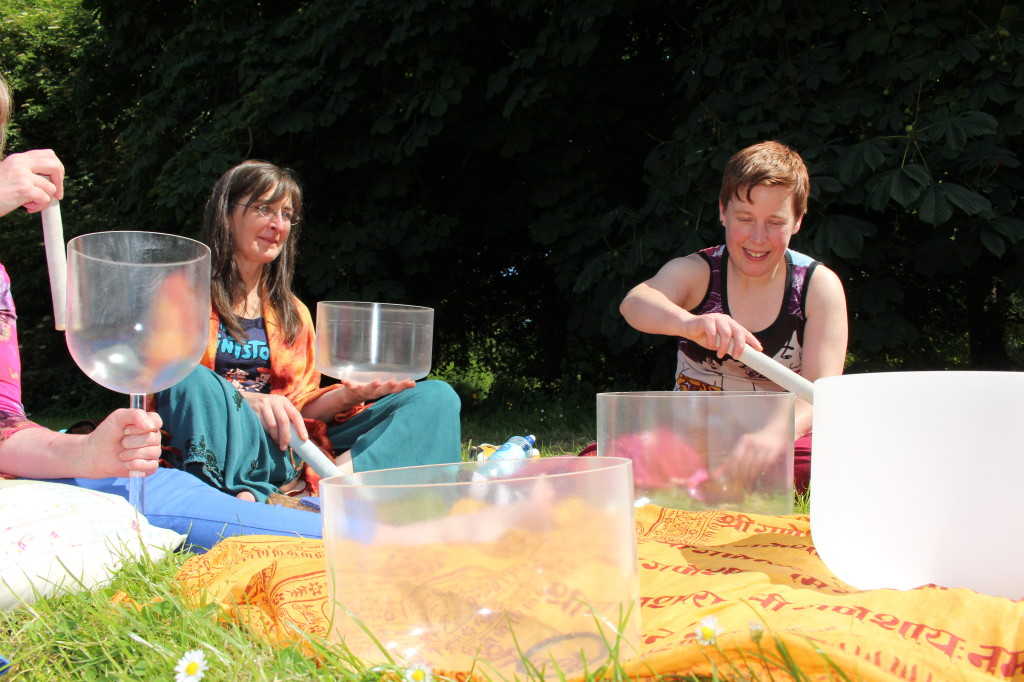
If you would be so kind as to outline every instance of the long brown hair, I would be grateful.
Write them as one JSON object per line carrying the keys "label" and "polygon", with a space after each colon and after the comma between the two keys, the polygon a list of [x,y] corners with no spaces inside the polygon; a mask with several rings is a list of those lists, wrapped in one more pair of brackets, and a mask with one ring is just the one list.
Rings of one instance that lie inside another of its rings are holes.
{"label": "long brown hair", "polygon": [[[201,239],[211,248],[211,290],[212,306],[229,334],[240,342],[244,337],[239,316],[233,312],[234,304],[244,301],[246,292],[234,258],[235,248],[230,219],[232,206],[247,198],[249,202],[273,203],[288,195],[291,200],[294,217],[301,217],[302,199],[301,188],[293,172],[265,161],[247,160],[226,171],[216,183],[206,206]],[[269,306],[276,314],[287,342],[292,344],[301,327],[292,289],[298,232],[297,225],[292,225],[289,235],[277,259],[264,265],[260,276],[259,291],[264,306]]]}
{"label": "long brown hair", "polygon": [[7,126],[11,118],[13,107],[13,101],[9,86],[1,73],[0,76],[0,159],[4,158],[4,152],[6,140]]}

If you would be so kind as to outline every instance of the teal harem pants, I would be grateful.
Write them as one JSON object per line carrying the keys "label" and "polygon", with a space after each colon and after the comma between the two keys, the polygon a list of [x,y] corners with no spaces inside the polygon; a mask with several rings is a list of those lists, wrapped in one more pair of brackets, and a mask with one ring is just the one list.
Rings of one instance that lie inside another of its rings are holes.
{"label": "teal harem pants", "polygon": [[[248,489],[261,503],[280,486],[296,477],[301,460],[294,454],[280,449],[267,435],[254,412],[235,387],[208,368],[200,366],[181,382],[155,395],[156,409],[163,420],[165,435],[164,456],[172,467],[185,470],[217,488],[233,495]],[[414,388],[379,398],[346,422],[329,426],[328,436],[337,454],[351,450],[355,472],[429,464],[457,462],[461,460],[460,399],[445,381],[419,381]]]}

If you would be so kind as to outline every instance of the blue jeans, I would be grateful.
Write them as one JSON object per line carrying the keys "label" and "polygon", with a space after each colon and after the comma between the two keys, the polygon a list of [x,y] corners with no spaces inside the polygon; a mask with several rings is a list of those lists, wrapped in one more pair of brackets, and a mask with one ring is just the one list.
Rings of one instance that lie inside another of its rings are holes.
{"label": "blue jeans", "polygon": [[[329,428],[329,436],[338,453],[351,449],[355,471],[362,471],[416,465],[456,462],[461,460],[460,403],[457,395],[446,383],[439,381],[422,381],[414,388],[378,399],[350,420]],[[183,533],[194,551],[206,551],[224,537],[257,534],[320,538],[323,532],[321,514],[271,505],[242,501],[213,487],[193,474],[176,469],[161,468],[145,480],[145,516],[154,525]],[[176,414],[179,423],[197,420],[204,423],[212,442],[228,438],[228,431],[233,431],[236,448],[243,433],[258,442],[244,441],[240,449],[251,458],[253,452],[267,452],[270,443],[251,409],[243,399],[237,418],[249,420],[240,428],[227,428],[228,422],[235,424],[233,392],[222,388],[227,384],[205,368],[198,368],[178,389],[192,388],[194,397],[200,387],[216,396],[226,396],[213,401],[198,401],[207,407],[188,415]],[[79,478],[54,481],[118,495],[128,499],[128,478],[87,479]],[[174,418],[168,415],[165,425]]]}
{"label": "blue jeans", "polygon": [[[145,515],[151,524],[187,535],[186,548],[199,552],[206,551],[224,537],[259,534],[313,538],[323,537],[321,514],[278,506],[243,501],[217,490],[189,473],[174,469],[161,468],[145,480]],[[52,482],[74,485],[128,498],[128,478],[78,479],[57,479]]]}

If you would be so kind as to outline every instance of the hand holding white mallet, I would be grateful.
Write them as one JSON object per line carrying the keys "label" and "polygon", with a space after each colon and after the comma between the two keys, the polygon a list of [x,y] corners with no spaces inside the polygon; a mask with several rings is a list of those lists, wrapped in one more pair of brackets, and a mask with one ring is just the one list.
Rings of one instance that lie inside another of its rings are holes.
{"label": "hand holding white mallet", "polygon": [[291,430],[290,446],[322,479],[340,475],[343,473],[312,441],[308,440],[303,441],[299,436],[293,424]]}

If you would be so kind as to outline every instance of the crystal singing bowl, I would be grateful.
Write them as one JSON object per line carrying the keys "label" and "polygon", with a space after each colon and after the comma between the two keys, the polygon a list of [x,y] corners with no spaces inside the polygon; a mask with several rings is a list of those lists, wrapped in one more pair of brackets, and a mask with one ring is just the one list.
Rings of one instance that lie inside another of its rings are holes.
{"label": "crystal singing bowl", "polygon": [[210,268],[208,247],[193,240],[169,234],[124,231],[96,233],[79,236],[68,243],[67,343],[73,359],[92,380],[111,390],[127,394],[146,394],[168,388],[184,378],[197,365],[208,343],[210,304]]}
{"label": "crystal singing bowl", "polygon": [[524,661],[550,671],[553,659],[567,676],[606,660],[611,647],[636,652],[640,633],[637,567],[630,461],[621,458],[553,457],[533,459],[432,465],[335,476],[321,482],[328,587],[333,613],[334,633],[354,655],[378,660],[381,646],[396,660],[450,670],[482,670],[508,679],[525,674]]}
{"label": "crystal singing bowl", "polygon": [[[795,397],[790,393],[698,391],[645,391],[597,394],[597,443],[599,455],[625,457],[632,461],[637,505],[654,504],[664,507],[694,511],[709,510],[731,510],[765,514],[790,514],[793,508],[793,429]],[[735,457],[745,440],[763,431],[778,434],[770,442],[777,455],[753,475],[741,478],[731,473],[730,458]]]}
{"label": "crystal singing bowl", "polygon": [[1016,600],[1024,598],[1024,544],[1020,540],[1019,522],[1024,515],[1024,431],[1020,427],[1024,372],[927,371],[853,374],[819,379],[814,383],[814,443],[810,487],[810,517],[815,546],[822,560],[836,576],[858,589],[910,589],[926,584],[968,589]]}
{"label": "crystal singing bowl", "polygon": [[[107,389],[130,395],[130,407],[145,409],[145,395],[168,388],[185,378],[200,361],[208,342],[210,309],[210,249],[202,243],[190,239],[162,233],[122,231],[87,234],[72,239],[67,246],[66,341],[72,358],[88,377]],[[140,471],[130,472],[129,500],[140,512],[145,512],[144,482]]]}
{"label": "crystal singing bowl", "polygon": [[320,372],[331,377],[361,382],[411,379],[416,380],[425,377],[431,369],[431,360],[434,310],[430,308],[386,303],[358,302],[319,302],[317,306],[315,362]]}

